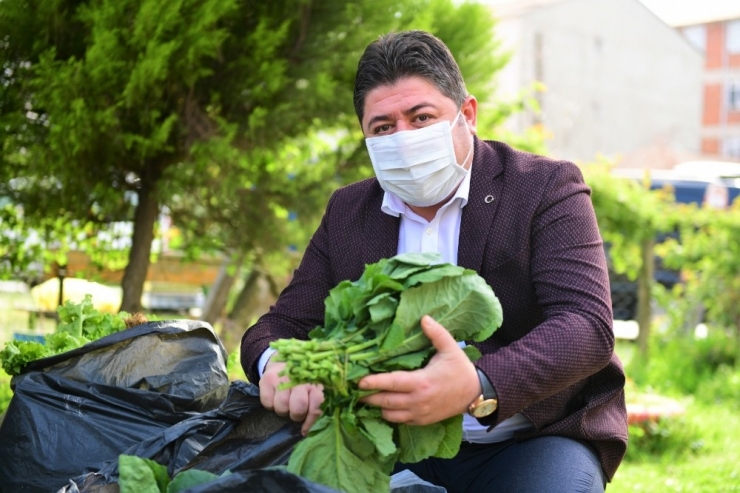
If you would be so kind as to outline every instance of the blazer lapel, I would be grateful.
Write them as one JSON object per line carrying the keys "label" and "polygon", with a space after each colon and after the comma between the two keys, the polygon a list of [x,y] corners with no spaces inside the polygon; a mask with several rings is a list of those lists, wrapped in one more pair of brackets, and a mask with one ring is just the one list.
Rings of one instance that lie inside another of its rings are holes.
{"label": "blazer lapel", "polygon": [[496,153],[489,145],[475,137],[475,145],[474,156],[468,201],[463,210],[461,222],[458,252],[458,265],[470,269],[479,271],[481,267],[488,237],[502,195],[503,181],[501,174],[503,170],[503,165]]}
{"label": "blazer lapel", "polygon": [[366,218],[363,234],[362,263],[365,265],[376,262],[383,258],[389,258],[397,255],[399,236],[400,218],[392,216],[382,212],[381,208],[383,197],[383,192],[377,181],[375,185],[379,190],[368,203],[365,216]]}

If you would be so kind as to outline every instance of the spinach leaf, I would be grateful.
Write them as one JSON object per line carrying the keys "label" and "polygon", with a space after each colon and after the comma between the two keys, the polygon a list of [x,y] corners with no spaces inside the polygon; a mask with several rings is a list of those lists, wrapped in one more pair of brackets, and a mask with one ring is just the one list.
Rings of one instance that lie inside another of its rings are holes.
{"label": "spinach leaf", "polygon": [[347,414],[337,410],[332,416],[324,416],[318,420],[306,439],[298,443],[290,457],[288,471],[305,477],[313,481],[330,486],[341,491],[350,492],[357,491],[368,492],[389,490],[390,476],[394,461],[383,458],[379,452],[361,458],[349,448],[349,443],[358,436],[348,433],[342,414]]}
{"label": "spinach leaf", "polygon": [[178,493],[191,487],[207,483],[219,477],[219,476],[210,472],[196,469],[190,469],[176,474],[166,489],[166,493]]}
{"label": "spinach leaf", "polygon": [[120,493],[165,493],[169,484],[169,478],[166,467],[152,460],[135,456],[122,454],[118,457],[119,478],[118,482]]}
{"label": "spinach leaf", "polygon": [[[131,455],[121,454],[118,459],[119,478],[118,483],[120,493],[178,493],[194,486],[205,484],[221,476],[219,476],[210,472],[196,469],[191,469],[178,473],[170,480],[166,467],[150,459]],[[226,471],[222,476],[230,475],[230,471]]]}

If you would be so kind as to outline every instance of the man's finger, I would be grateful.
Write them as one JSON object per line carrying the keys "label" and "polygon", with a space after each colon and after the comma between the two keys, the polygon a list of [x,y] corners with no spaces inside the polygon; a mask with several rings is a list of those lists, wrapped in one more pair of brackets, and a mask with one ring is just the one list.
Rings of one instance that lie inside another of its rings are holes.
{"label": "man's finger", "polygon": [[288,408],[289,408],[289,416],[292,421],[298,422],[302,422],[304,421],[309,410],[309,391],[307,387],[298,386],[291,389]]}
{"label": "man's finger", "polygon": [[377,390],[391,392],[409,392],[414,390],[414,383],[408,377],[409,372],[399,371],[395,371],[386,373],[373,374],[363,377],[359,383],[359,388],[363,390]]}
{"label": "man's finger", "polygon": [[274,400],[275,388],[272,386],[265,384],[263,385],[260,381],[260,402],[265,408],[269,410],[273,410],[273,404]]}
{"label": "man's finger", "polygon": [[286,390],[282,390],[276,391],[273,400],[273,408],[274,412],[280,416],[288,416],[290,410],[289,401],[290,397],[291,389]]}
{"label": "man's finger", "polygon": [[309,393],[309,407],[307,415],[302,426],[301,432],[303,436],[307,435],[311,427],[318,419],[321,415],[320,404],[324,401],[323,388],[321,385],[316,385]]}

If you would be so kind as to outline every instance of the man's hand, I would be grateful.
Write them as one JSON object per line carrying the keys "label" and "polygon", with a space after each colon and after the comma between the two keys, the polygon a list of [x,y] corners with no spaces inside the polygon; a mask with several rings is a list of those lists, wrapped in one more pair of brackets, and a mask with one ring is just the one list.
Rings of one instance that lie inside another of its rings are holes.
{"label": "man's hand", "polygon": [[468,407],[481,393],[480,382],[475,367],[458,344],[445,328],[429,316],[424,316],[421,321],[422,330],[438,351],[424,368],[412,371],[398,371],[381,374],[368,375],[358,383],[362,390],[378,390],[379,392],[363,398],[362,402],[382,408],[382,415],[387,421],[414,425],[427,425],[466,412]]}
{"label": "man's hand", "polygon": [[322,385],[303,384],[289,389],[279,390],[278,386],[283,382],[288,381],[287,377],[278,375],[285,367],[285,362],[278,362],[268,361],[259,383],[261,404],[266,408],[274,411],[281,416],[289,416],[294,422],[303,422],[301,430],[302,435],[306,436],[311,427],[321,414],[320,405],[324,399]]}

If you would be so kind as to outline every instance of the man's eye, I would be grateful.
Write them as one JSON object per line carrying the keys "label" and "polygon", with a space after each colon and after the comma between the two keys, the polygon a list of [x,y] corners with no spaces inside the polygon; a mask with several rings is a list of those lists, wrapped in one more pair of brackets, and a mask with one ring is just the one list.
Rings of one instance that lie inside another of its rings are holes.
{"label": "man's eye", "polygon": [[375,128],[374,131],[375,134],[382,133],[386,132],[390,130],[391,126],[390,124],[384,124],[386,125],[382,125]]}
{"label": "man's eye", "polygon": [[431,118],[427,115],[421,115],[417,117],[417,121],[424,122],[428,121]]}

